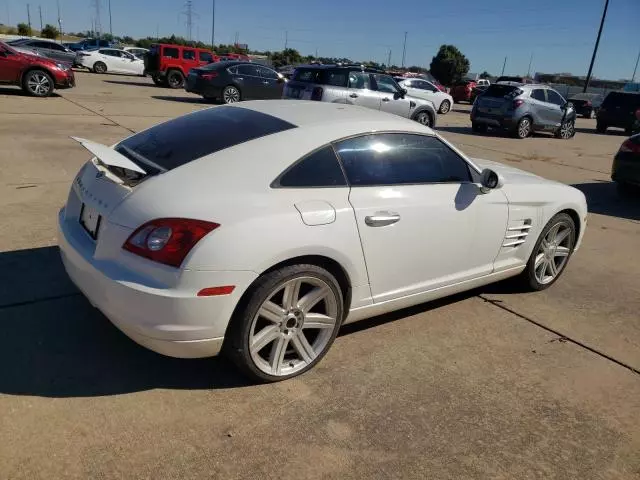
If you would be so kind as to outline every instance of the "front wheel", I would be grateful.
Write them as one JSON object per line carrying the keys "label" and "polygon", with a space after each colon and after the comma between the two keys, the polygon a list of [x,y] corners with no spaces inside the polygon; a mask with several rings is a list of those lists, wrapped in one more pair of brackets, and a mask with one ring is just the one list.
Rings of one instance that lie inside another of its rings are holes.
{"label": "front wheel", "polygon": [[440,106],[439,111],[440,114],[445,114],[449,112],[451,107],[451,105],[449,101],[447,100],[443,100]]}
{"label": "front wheel", "polygon": [[332,345],[342,322],[344,309],[342,292],[335,277],[324,269],[315,265],[302,264],[284,267],[265,274],[256,281],[243,306],[239,306],[227,331],[225,342],[225,351],[242,371],[254,380],[265,382],[275,382],[299,375],[315,366],[324,356]]}
{"label": "front wheel", "polygon": [[23,80],[23,90],[31,96],[40,97],[46,97],[52,94],[54,89],[54,84],[53,80],[49,74],[41,70],[33,70],[26,73]]}
{"label": "front wheel", "polygon": [[425,126],[430,127],[434,124],[429,113],[425,111],[419,113],[415,116],[414,120],[421,124]]}
{"label": "front wheel", "polygon": [[572,120],[568,121],[564,121],[555,134],[556,138],[567,139],[572,138],[575,134],[575,122]]}
{"label": "front wheel", "polygon": [[565,213],[559,213],[549,221],[541,233],[525,268],[520,277],[526,287],[532,290],[539,291],[550,287],[560,276],[564,270],[573,252],[576,239],[576,227],[572,217]]}
{"label": "front wheel", "polygon": [[222,93],[222,98],[224,103],[227,104],[239,102],[241,99],[241,95],[239,89],[232,85],[228,85],[230,86],[225,87]]}
{"label": "front wheel", "polygon": [[602,134],[606,133],[608,127],[606,126],[608,125],[598,122],[596,125],[596,130],[597,132]]}

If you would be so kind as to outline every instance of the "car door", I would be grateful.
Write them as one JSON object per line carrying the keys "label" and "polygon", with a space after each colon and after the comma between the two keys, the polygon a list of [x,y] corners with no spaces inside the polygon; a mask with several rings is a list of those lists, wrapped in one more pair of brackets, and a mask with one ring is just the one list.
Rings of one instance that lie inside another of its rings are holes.
{"label": "car door", "polygon": [[183,48],[182,53],[182,63],[184,70],[184,74],[187,75],[189,71],[193,68],[197,68],[200,64],[197,58],[195,49]]}
{"label": "car door", "polygon": [[560,126],[562,121],[565,114],[564,106],[567,102],[559,93],[551,89],[546,89],[547,97],[547,105],[549,120],[549,128],[555,128]]}
{"label": "car door", "polygon": [[107,71],[113,73],[126,73],[123,68],[119,53],[115,50],[111,49],[99,49],[97,55],[100,61],[103,61],[107,66]]}
{"label": "car door", "polygon": [[261,98],[262,90],[264,86],[262,82],[263,81],[257,69],[256,65],[250,64],[239,64],[232,71],[237,72],[232,76],[240,90],[243,99],[256,98]]}
{"label": "car door", "polygon": [[469,166],[467,162],[438,137],[404,133],[374,133],[344,140],[334,144],[351,186],[349,200],[354,210],[367,268],[374,302],[381,302],[419,293],[479,277],[491,273],[505,235],[508,214],[507,199],[500,190],[492,190],[485,194],[478,188],[479,174]]}
{"label": "car door", "polygon": [[138,75],[142,75],[144,68],[144,62],[136,57],[132,54],[124,51],[120,51],[121,58],[123,63],[123,67],[128,73]]}
{"label": "car door", "polygon": [[17,56],[13,51],[0,45],[0,82],[10,82],[12,83],[18,81],[23,67],[23,62],[18,54]]}
{"label": "car door", "polygon": [[532,90],[528,102],[530,106],[529,111],[533,118],[534,127],[544,129],[548,128],[551,121],[549,107],[547,102],[546,89],[542,88],[537,88]]}
{"label": "car door", "polygon": [[284,82],[275,71],[263,66],[256,66],[257,69],[260,74],[262,81],[262,98],[269,99],[278,99],[282,97],[282,93]]}
{"label": "car door", "polygon": [[383,111],[408,118],[410,117],[412,107],[410,99],[405,97],[400,91],[399,88],[400,88],[390,75],[376,74],[372,75],[374,82],[374,88],[379,92],[381,99],[381,105],[380,109]]}
{"label": "car door", "polygon": [[357,71],[350,71],[348,74],[348,79],[346,99],[346,103],[363,107],[378,110],[380,109],[381,98],[379,92],[375,91],[371,86],[372,81],[370,73]]}

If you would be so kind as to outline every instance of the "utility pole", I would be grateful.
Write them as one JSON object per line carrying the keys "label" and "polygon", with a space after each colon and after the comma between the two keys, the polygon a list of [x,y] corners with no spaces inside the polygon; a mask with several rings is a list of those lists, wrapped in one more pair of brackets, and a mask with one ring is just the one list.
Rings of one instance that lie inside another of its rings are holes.
{"label": "utility pole", "polygon": [[31,27],[30,10],[30,4],[27,3],[27,8],[28,20],[28,24],[29,30],[31,33]]}
{"label": "utility pole", "polygon": [[286,51],[288,44],[288,32],[289,31],[285,30],[285,41],[284,48]]}
{"label": "utility pole", "polygon": [[95,12],[96,13],[95,20],[94,29],[95,27],[95,33],[97,38],[100,40],[102,28],[101,30],[100,5],[100,1],[102,0],[94,0]]}
{"label": "utility pole", "polygon": [[388,69],[391,65],[391,57],[392,51],[389,47],[388,52],[387,65],[386,65]]}
{"label": "utility pole", "polygon": [[237,46],[239,41],[239,32],[236,31],[235,34],[234,46]]}
{"label": "utility pole", "polygon": [[634,83],[637,70],[638,65],[640,60],[640,51],[639,51],[637,59],[635,65],[631,81],[631,83]]}
{"label": "utility pole", "polygon": [[159,38],[159,24],[157,24],[156,27],[156,39],[158,42]]}
{"label": "utility pole", "polygon": [[57,0],[57,7],[58,17],[57,15],[59,29],[60,35],[61,40],[62,40],[63,30],[63,23],[60,11],[60,4],[59,0]]}
{"label": "utility pole", "polygon": [[405,63],[406,45],[408,31],[407,33],[405,30],[404,35],[403,53],[402,56],[402,68],[404,68]]}
{"label": "utility pole", "polygon": [[215,0],[212,0],[212,27],[211,40],[212,50],[214,49],[215,43]]}
{"label": "utility pole", "polygon": [[108,0],[109,19],[109,26],[110,34],[113,38],[112,21],[112,17],[111,4],[111,0]]}
{"label": "utility pole", "polygon": [[608,7],[609,0],[605,0],[605,4],[602,16],[601,21],[596,40],[593,53],[583,90],[583,93],[586,93],[591,79],[594,64],[604,24]]}
{"label": "utility pole", "polygon": [[42,32],[43,28],[42,10],[40,5],[39,4],[39,9],[40,27],[40,32]]}
{"label": "utility pole", "polygon": [[529,65],[527,75],[527,77],[531,78],[530,77],[531,68],[533,57],[533,53],[531,53]]}
{"label": "utility pole", "polygon": [[188,40],[191,41],[192,39],[193,17],[193,4],[192,0],[187,0],[185,5],[186,9],[185,14],[187,18],[186,25],[187,23]]}
{"label": "utility pole", "polygon": [[11,25],[10,15],[9,2],[7,2],[6,5],[7,21],[7,25]]}
{"label": "utility pole", "polygon": [[504,74],[505,69],[507,60],[507,56],[505,56],[505,57],[502,69],[501,76],[505,75]]}

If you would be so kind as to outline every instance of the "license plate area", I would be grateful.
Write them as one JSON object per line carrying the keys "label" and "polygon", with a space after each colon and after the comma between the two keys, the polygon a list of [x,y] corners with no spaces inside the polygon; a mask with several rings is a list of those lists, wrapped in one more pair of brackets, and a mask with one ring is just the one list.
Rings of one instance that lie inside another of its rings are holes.
{"label": "license plate area", "polygon": [[92,239],[96,240],[98,236],[101,220],[101,216],[97,210],[83,203],[81,207],[79,218],[79,223]]}

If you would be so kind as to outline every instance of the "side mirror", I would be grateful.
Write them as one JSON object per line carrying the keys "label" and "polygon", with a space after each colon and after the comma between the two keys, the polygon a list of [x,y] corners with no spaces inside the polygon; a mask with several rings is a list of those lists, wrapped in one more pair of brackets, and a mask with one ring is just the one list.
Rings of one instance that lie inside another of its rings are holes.
{"label": "side mirror", "polygon": [[491,190],[501,188],[504,184],[504,179],[501,175],[494,171],[487,168],[482,171],[481,176],[481,189],[482,193],[487,193]]}

